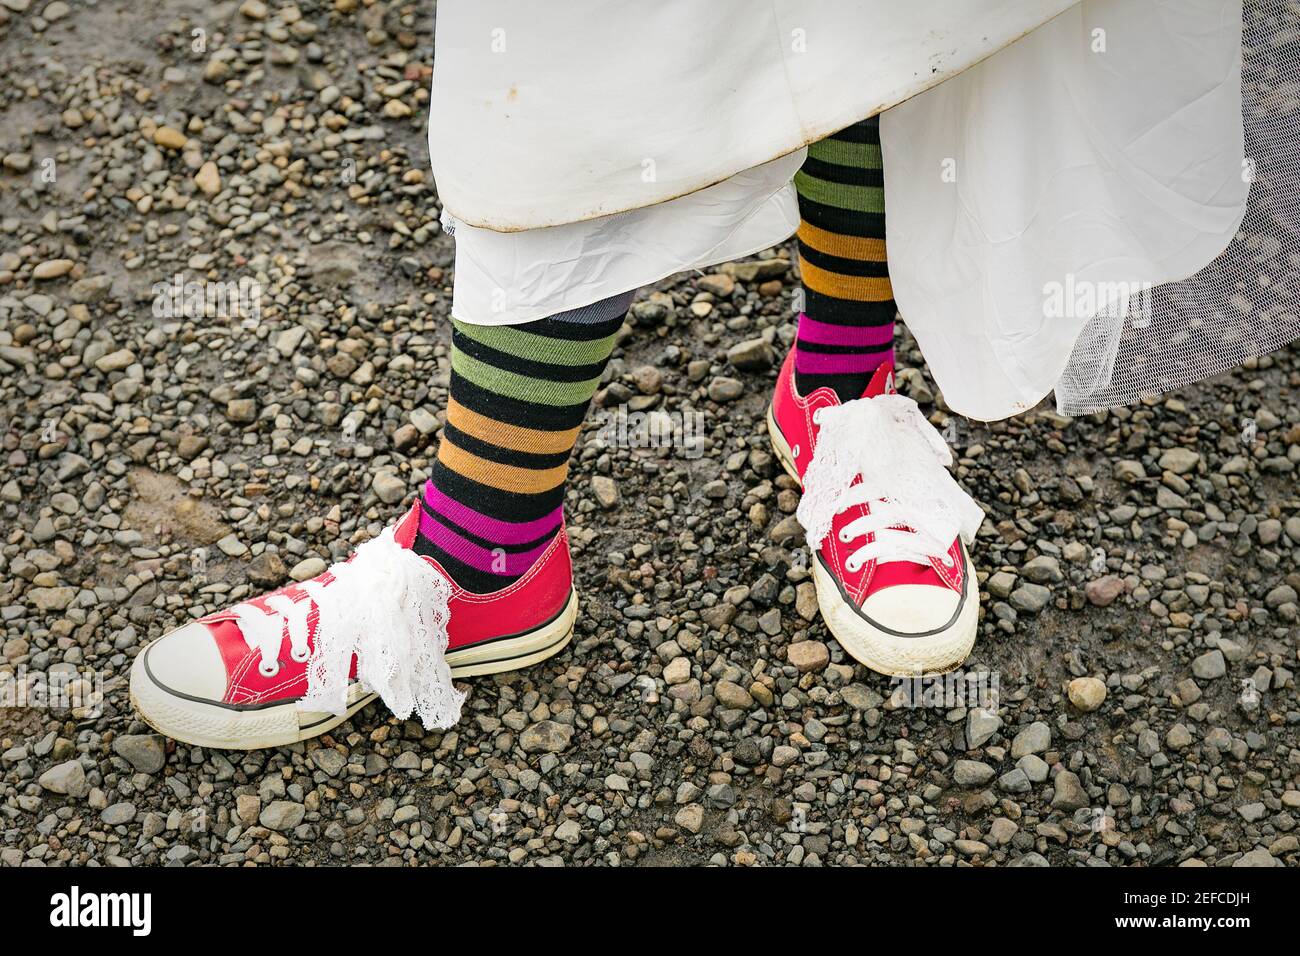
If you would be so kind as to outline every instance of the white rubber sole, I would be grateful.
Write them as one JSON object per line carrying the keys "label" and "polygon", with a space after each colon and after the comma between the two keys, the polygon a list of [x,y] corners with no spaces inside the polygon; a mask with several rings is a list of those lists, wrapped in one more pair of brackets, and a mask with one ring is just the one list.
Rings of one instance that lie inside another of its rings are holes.
{"label": "white rubber sole", "polygon": [[967,591],[957,616],[943,629],[920,635],[901,635],[890,632],[864,618],[842,594],[835,579],[816,557],[811,564],[820,610],[830,632],[852,657],[875,672],[896,677],[921,677],[946,673],[960,667],[971,653],[977,636],[978,602],[970,598],[969,587],[971,578],[968,558],[962,545],[967,571],[963,579]]}
{"label": "white rubber sole", "polygon": [[[962,576],[965,592],[959,613],[944,629],[913,636],[895,633],[869,621],[845,598],[833,576],[815,554],[811,562],[813,579],[822,616],[830,632],[849,655],[875,672],[894,677],[916,677],[942,674],[960,667],[973,649],[978,629],[978,593],[971,590],[973,573],[964,542],[961,547],[966,573]],[[773,450],[786,472],[798,482],[799,476],[788,444],[781,433],[770,406],[766,418]]]}
{"label": "white rubber sole", "polygon": [[[148,647],[138,655],[131,669],[129,697],[132,705],[143,720],[160,733],[190,745],[219,749],[250,750],[291,745],[328,732],[346,721],[378,697],[358,682],[353,682],[349,689],[346,712],[339,714],[299,711],[293,701],[256,708],[238,708],[183,696],[158,684],[145,666]],[[559,616],[531,631],[465,648],[446,655],[454,678],[483,675],[525,668],[559,653],[570,642],[579,605],[575,591]]]}

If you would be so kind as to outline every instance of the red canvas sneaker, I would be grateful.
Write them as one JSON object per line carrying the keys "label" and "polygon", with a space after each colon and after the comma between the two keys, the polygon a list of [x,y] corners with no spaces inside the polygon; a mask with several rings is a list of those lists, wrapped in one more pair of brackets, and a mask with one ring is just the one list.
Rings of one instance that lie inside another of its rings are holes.
{"label": "red canvas sneaker", "polygon": [[131,671],[130,696],[142,718],[161,733],[195,746],[248,749],[286,745],[325,733],[379,696],[400,718],[417,714],[427,728],[451,726],[458,719],[464,696],[451,679],[524,668],[558,653],[570,641],[577,611],[566,529],[562,526],[542,556],[524,576],[498,592],[477,595],[457,587],[436,561],[411,551],[419,521],[418,501],[401,521],[322,574],[196,620],[156,640],[137,656]]}
{"label": "red canvas sneaker", "polygon": [[895,677],[942,673],[960,666],[973,648],[978,622],[978,594],[965,544],[971,541],[983,519],[983,510],[958,486],[945,467],[953,461],[948,446],[912,400],[894,392],[892,363],[880,366],[861,399],[842,404],[832,389],[823,387],[801,397],[795,388],[793,350],[783,365],[768,416],[768,428],[776,454],[789,474],[803,484],[804,495],[797,512],[814,555],[810,562],[821,612],[831,633],[854,658],[875,671]]}

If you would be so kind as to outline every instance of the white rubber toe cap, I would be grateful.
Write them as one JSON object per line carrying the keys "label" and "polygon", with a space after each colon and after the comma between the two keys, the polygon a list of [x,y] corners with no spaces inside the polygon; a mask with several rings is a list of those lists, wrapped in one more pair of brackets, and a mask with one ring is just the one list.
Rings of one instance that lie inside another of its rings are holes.
{"label": "white rubber toe cap", "polygon": [[900,584],[885,588],[869,596],[862,605],[862,613],[878,626],[900,635],[925,635],[940,631],[953,624],[963,596],[949,588],[932,585]]}
{"label": "white rubber toe cap", "polygon": [[224,698],[228,684],[226,669],[215,639],[205,624],[191,623],[169,633],[151,645],[142,654],[136,665],[145,667],[148,678],[155,684],[171,693],[198,700],[218,702]]}

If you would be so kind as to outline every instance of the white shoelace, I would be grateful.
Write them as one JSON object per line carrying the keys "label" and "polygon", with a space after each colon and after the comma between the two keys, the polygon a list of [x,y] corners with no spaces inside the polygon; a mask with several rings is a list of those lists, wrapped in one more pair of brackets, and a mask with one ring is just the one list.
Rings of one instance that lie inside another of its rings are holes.
{"label": "white shoelace", "polygon": [[844,545],[865,538],[865,542],[851,552],[844,565],[852,573],[872,559],[883,562],[904,560],[929,567],[932,558],[952,567],[948,552],[955,536],[969,544],[984,519],[983,509],[959,486],[946,468],[953,462],[950,449],[913,400],[895,393],[820,409],[816,416],[820,429],[814,457],[804,476],[804,494],[796,514],[807,534],[809,546],[818,550],[830,532],[835,516],[859,505],[868,504],[869,513],[846,524],[838,534]]}
{"label": "white shoelace", "polygon": [[[311,598],[299,601],[277,594],[263,601],[276,612],[272,615],[246,602],[231,609],[249,648],[259,654],[259,670],[269,679],[280,669],[278,654],[287,627],[292,659],[307,664],[308,691],[298,704],[300,710],[345,713],[352,656],[358,659],[358,678],[401,719],[417,712],[426,729],[447,728],[458,721],[465,694],[455,689],[446,659],[451,585],[428,562],[396,544],[391,527],[359,547],[351,560],[330,566],[331,583],[312,580],[296,586]],[[313,604],[318,610],[314,651],[308,644],[309,618]]]}

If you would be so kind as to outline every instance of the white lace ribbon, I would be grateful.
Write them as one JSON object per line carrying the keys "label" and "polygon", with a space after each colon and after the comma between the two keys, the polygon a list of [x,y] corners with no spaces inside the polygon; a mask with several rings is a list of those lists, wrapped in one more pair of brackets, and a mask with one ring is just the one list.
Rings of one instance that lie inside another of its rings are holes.
{"label": "white lace ribbon", "polygon": [[[278,613],[270,615],[247,602],[232,609],[247,645],[261,654],[260,667],[275,667],[286,626],[294,659],[307,664],[308,688],[297,709],[342,714],[346,709],[352,656],[358,660],[358,678],[381,698],[393,713],[404,720],[416,712],[426,729],[447,728],[458,721],[465,694],[455,689],[446,656],[451,584],[428,563],[396,543],[392,526],[379,536],[361,545],[350,561],[336,563],[328,569],[333,578],[327,585],[315,579],[296,586],[313,599],[294,601],[285,594],[268,598],[265,603]],[[319,611],[314,649],[308,650],[309,616],[313,600]]]}
{"label": "white lace ribbon", "polygon": [[821,548],[836,515],[858,504],[869,504],[870,515],[849,523],[841,532],[849,540],[870,535],[872,540],[849,556],[850,571],[868,560],[906,560],[923,565],[945,557],[955,536],[970,543],[985,517],[982,508],[962,489],[947,470],[953,459],[949,447],[912,399],[894,393],[820,409],[818,420],[820,429],[813,458],[804,476],[804,493],[796,514],[813,549]]}

